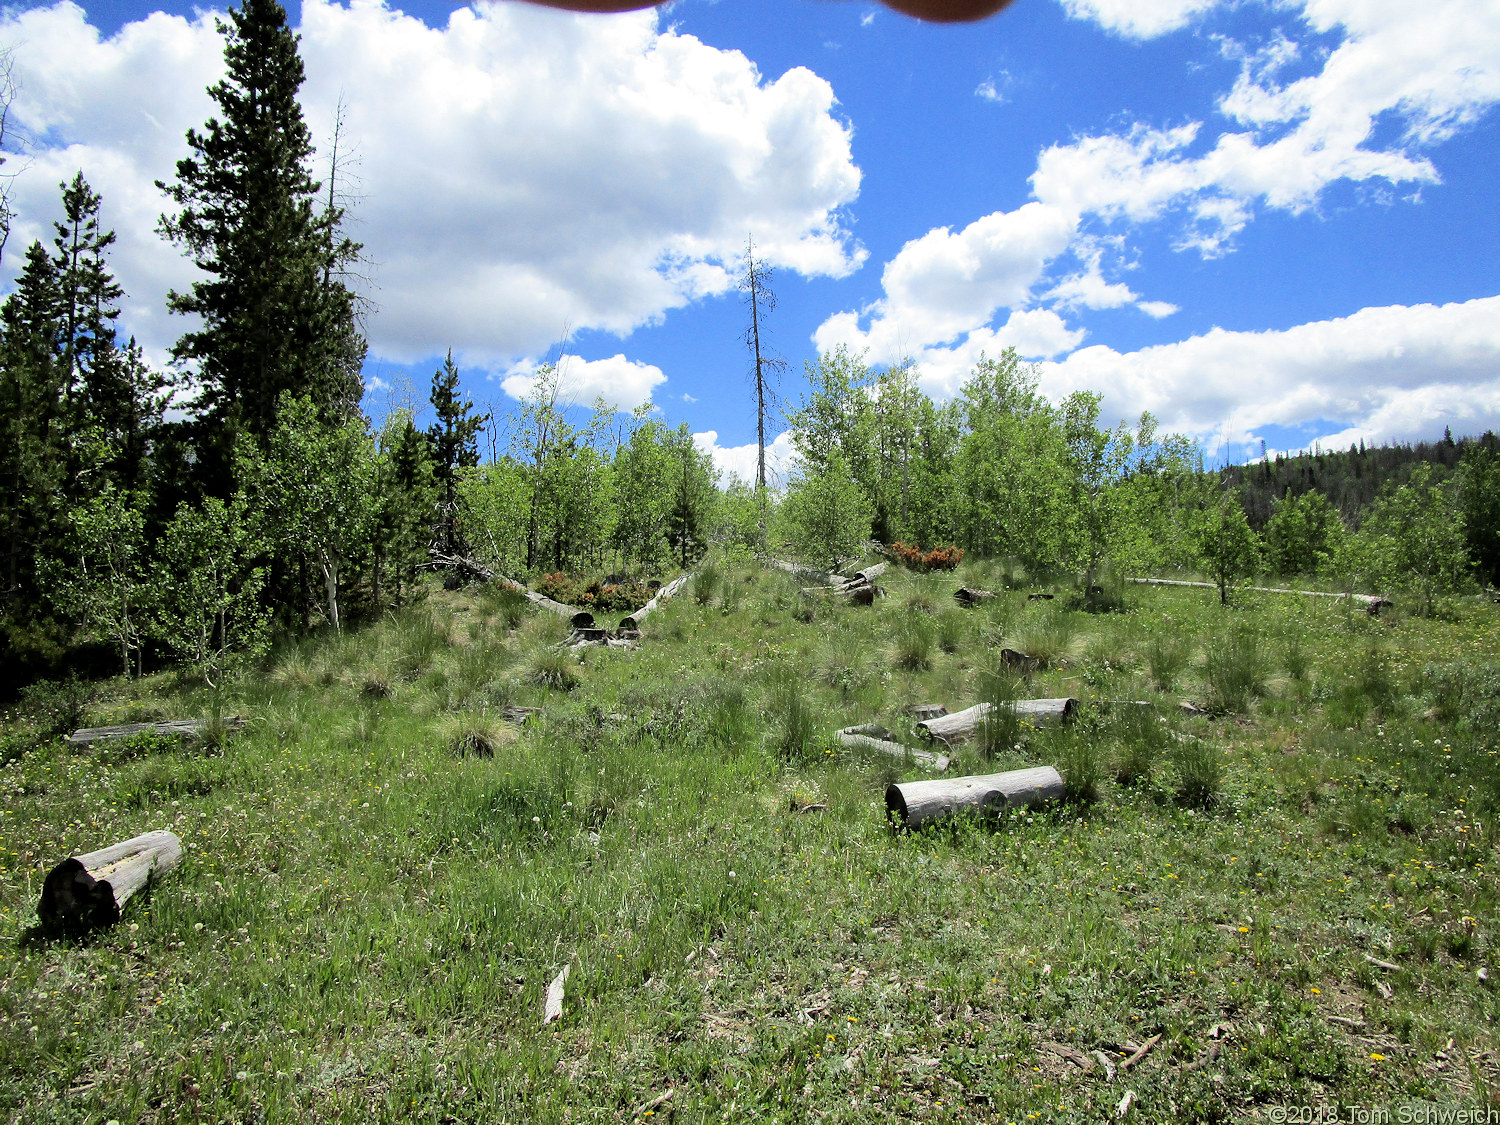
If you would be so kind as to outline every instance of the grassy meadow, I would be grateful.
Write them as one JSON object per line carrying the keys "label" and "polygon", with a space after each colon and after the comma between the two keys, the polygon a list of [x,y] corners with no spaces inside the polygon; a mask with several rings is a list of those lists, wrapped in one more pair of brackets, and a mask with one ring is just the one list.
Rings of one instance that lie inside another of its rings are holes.
{"label": "grassy meadow", "polygon": [[[183,673],[31,695],[3,724],[0,778],[0,1121],[40,1122],[1104,1121],[1130,1091],[1130,1122],[1286,1120],[1281,1106],[1325,1107],[1319,1120],[1356,1120],[1347,1107],[1500,1107],[1495,852],[1500,799],[1500,624],[1495,606],[1468,600],[1435,621],[1392,610],[1375,619],[1332,600],[1245,594],[1225,610],[1211,591],[1124,586],[1116,612],[1087,613],[995,562],[928,577],[887,571],[888,597],[867,608],[804,595],[789,575],[720,561],[648,620],[639,650],[555,650],[567,628],[510,593],[433,588],[421,606],[277,651],[262,669],[213,690]],[[1067,730],[994,729],[950,773],[1057,764],[1071,796],[1056,807],[901,836],[885,825],[883,788],[922,769],[835,745],[834,728],[878,721],[915,746],[908,706],[1017,696],[1155,701],[1157,709],[1087,707]],[[162,827],[183,837],[187,859],[111,929],[87,938],[52,938],[35,927],[43,874],[63,857]],[[230,713],[249,717],[245,730],[181,744],[145,738],[73,752],[61,738],[72,726]],[[1029,683],[996,673],[1002,645],[1046,659]],[[571,965],[562,1020],[541,1024],[548,981]],[[965,611],[950,596],[961,582],[999,591],[993,602]],[[504,721],[506,706],[541,708],[522,726]]]}

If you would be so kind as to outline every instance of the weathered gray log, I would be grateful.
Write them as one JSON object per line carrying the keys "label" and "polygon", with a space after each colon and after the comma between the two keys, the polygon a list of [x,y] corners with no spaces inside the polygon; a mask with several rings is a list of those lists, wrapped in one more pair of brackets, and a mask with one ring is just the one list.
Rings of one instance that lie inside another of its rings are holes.
{"label": "weathered gray log", "polygon": [[993,816],[1008,808],[1032,805],[1061,798],[1064,792],[1063,779],[1054,767],[1036,767],[997,774],[893,784],[886,789],[887,815],[893,826],[915,829],[961,813]]}
{"label": "weathered gray log", "polygon": [[976,588],[960,587],[954,594],[955,599],[963,606],[972,606],[978,604],[985,600],[993,598],[997,595],[990,591]]}
{"label": "weathered gray log", "polygon": [[113,924],[118,921],[129,900],[152,880],[158,879],[177,866],[183,858],[183,847],[179,837],[168,831],[154,831],[97,851],[66,859],[46,875],[37,914],[44,926],[80,929]]}
{"label": "weathered gray log", "polygon": [[925,720],[943,716],[949,713],[943,704],[917,704],[912,706],[907,710],[918,720]]}
{"label": "weathered gray log", "polygon": [[838,575],[830,574],[802,564],[789,562],[767,556],[758,556],[764,564],[781,570],[800,578],[826,586],[837,586],[843,581]]}
{"label": "weathered gray log", "polygon": [[945,771],[949,764],[949,757],[907,747],[888,739],[850,730],[836,731],[837,740],[843,747],[869,750],[904,761],[908,758],[929,769],[939,772]]}
{"label": "weathered gray log", "polygon": [[693,576],[689,574],[681,576],[659,590],[646,605],[620,621],[618,629],[622,631],[639,631],[639,623],[658,608],[660,604],[672,597]]}
{"label": "weathered gray log", "polygon": [[1054,600],[1055,595],[1051,593],[1032,593],[1027,595],[1028,601],[1043,600]]}
{"label": "weathered gray log", "polygon": [[887,568],[887,563],[881,562],[857,571],[842,581],[845,586],[855,586],[873,583],[874,579],[883,573]]}
{"label": "weathered gray log", "polygon": [[[95,742],[126,738],[145,733],[167,736],[197,736],[214,724],[212,719],[183,719],[159,722],[134,723],[76,730],[67,740],[72,746],[86,746]],[[238,716],[229,716],[219,721],[225,729],[238,730],[245,726],[245,718]]]}
{"label": "weathered gray log", "polygon": [[[1317,591],[1297,590],[1284,588],[1250,587],[1253,592],[1280,594],[1295,594],[1304,596],[1340,599],[1348,599],[1363,606],[1371,616],[1378,615],[1380,609],[1391,607],[1394,603],[1385,596]],[[1215,583],[1141,578],[1126,579],[1132,583],[1149,585],[1217,589]]]}
{"label": "weathered gray log", "polygon": [[[992,707],[987,703],[981,703],[956,713],[922,721],[916,724],[917,730],[930,739],[950,746],[963,743],[974,737]],[[1071,720],[1079,705],[1079,700],[1072,698],[1016,700],[1014,706],[1017,717],[1020,721],[1036,726],[1048,723],[1061,723]]]}

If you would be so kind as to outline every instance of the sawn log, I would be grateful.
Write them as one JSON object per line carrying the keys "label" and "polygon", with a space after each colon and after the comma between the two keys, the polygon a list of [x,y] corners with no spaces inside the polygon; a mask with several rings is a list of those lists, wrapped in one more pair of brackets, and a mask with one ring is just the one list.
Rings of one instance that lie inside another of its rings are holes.
{"label": "sawn log", "polygon": [[1007,808],[1031,805],[1060,798],[1064,792],[1064,782],[1056,769],[1050,766],[1031,768],[996,774],[893,784],[886,789],[887,816],[893,827],[915,829],[957,814],[994,815]]}
{"label": "sawn log", "polygon": [[44,882],[38,913],[43,926],[83,929],[112,924],[118,921],[128,901],[151,881],[159,878],[177,866],[183,858],[183,844],[173,832],[163,830],[147,833],[97,851],[66,859],[50,871]]}
{"label": "sawn log", "polygon": [[[1266,587],[1249,587],[1254,592],[1281,594],[1295,594],[1304,596],[1342,599],[1346,598],[1363,606],[1372,617],[1378,615],[1380,609],[1390,607],[1395,603],[1382,596],[1361,594],[1298,590]],[[1129,578],[1129,582],[1148,585],[1218,589],[1214,583],[1174,580],[1142,578]]]}
{"label": "sawn log", "polygon": [[[949,746],[964,743],[975,736],[991,707],[989,703],[981,703],[956,713],[921,721],[915,725],[924,736]],[[1079,700],[1072,698],[1018,700],[1013,704],[1019,721],[1037,726],[1047,723],[1061,723],[1071,720],[1079,705]]]}

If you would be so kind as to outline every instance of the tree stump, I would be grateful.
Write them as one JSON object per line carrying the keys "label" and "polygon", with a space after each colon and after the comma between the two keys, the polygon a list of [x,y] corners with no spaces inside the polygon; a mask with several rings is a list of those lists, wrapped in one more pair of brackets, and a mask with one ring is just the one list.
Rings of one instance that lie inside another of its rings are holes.
{"label": "tree stump", "polygon": [[996,596],[993,592],[981,589],[961,587],[954,594],[955,599],[963,606],[973,606]]}
{"label": "tree stump", "polygon": [[893,827],[914,829],[960,814],[993,816],[1008,808],[1027,806],[1061,798],[1064,792],[1063,779],[1054,767],[1034,767],[997,774],[932,780],[890,785],[886,791],[887,816]]}
{"label": "tree stump", "polygon": [[144,834],[101,850],[66,859],[48,873],[37,912],[44,926],[81,929],[110,925],[118,921],[129,900],[149,883],[174,869],[183,859],[183,845],[175,834],[164,830]]}

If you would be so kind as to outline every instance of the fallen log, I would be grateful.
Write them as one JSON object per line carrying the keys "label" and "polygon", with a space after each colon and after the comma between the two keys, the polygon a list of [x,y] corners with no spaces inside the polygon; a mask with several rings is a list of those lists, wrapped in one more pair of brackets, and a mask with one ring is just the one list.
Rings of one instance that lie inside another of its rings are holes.
{"label": "fallen log", "polygon": [[[981,703],[956,713],[924,720],[916,724],[916,729],[929,739],[950,746],[963,743],[974,737],[991,709],[990,703]],[[1018,720],[1036,726],[1048,723],[1063,723],[1071,720],[1079,705],[1079,700],[1072,698],[1018,700],[1013,704]]]}
{"label": "fallen log", "polygon": [[575,630],[591,630],[595,628],[595,620],[592,614],[587,611],[580,610],[572,615],[570,623]]}
{"label": "fallen log", "polygon": [[946,770],[949,764],[949,757],[906,747],[891,740],[891,731],[874,724],[866,724],[842,729],[836,732],[836,738],[843,747],[872,750],[887,756],[904,760],[908,757],[926,767],[940,772]]}
{"label": "fallen log", "polygon": [[37,914],[44,926],[79,929],[110,925],[118,921],[129,900],[149,883],[174,869],[183,859],[183,846],[177,835],[165,830],[147,833],[97,851],[65,859],[46,875]]}
{"label": "fallen log", "polygon": [[[67,740],[69,745],[81,747],[96,742],[127,738],[146,733],[169,737],[174,736],[183,737],[200,735],[215,723],[210,719],[181,719],[158,722],[133,723],[75,730]],[[229,716],[219,721],[222,728],[230,730],[241,730],[245,725],[245,719],[240,716]]]}
{"label": "fallen log", "polygon": [[960,605],[971,606],[979,604],[985,600],[993,598],[997,595],[990,591],[976,588],[960,587],[953,595]]}
{"label": "fallen log", "polygon": [[865,585],[851,588],[847,593],[848,601],[853,605],[867,606],[872,605],[876,598],[886,596],[886,589],[877,585]]}
{"label": "fallen log", "polygon": [[[1380,609],[1391,607],[1394,603],[1384,596],[1333,592],[1298,590],[1283,588],[1259,587],[1248,587],[1253,592],[1280,594],[1294,594],[1311,597],[1346,599],[1363,606],[1371,616],[1378,615]],[[1172,580],[1141,578],[1129,578],[1129,582],[1146,585],[1218,589],[1214,583],[1179,580]]]}
{"label": "fallen log", "polygon": [[1055,595],[1051,593],[1032,593],[1027,595],[1028,601],[1047,600],[1054,600]]}
{"label": "fallen log", "polygon": [[444,554],[433,550],[425,567],[452,570],[482,582],[496,581],[499,576],[491,569],[478,561],[466,556]]}
{"label": "fallen log", "polygon": [[661,587],[647,604],[619,622],[619,630],[635,631],[639,629],[639,623],[686,584],[693,575],[689,574],[681,576],[665,586]]}
{"label": "fallen log", "polygon": [[847,578],[842,580],[843,585],[850,587],[859,585],[872,584],[875,578],[882,574],[887,569],[887,565],[884,561],[855,572]]}
{"label": "fallen log", "polygon": [[924,720],[943,716],[948,713],[946,707],[941,704],[917,704],[912,706],[907,710],[918,720]]}
{"label": "fallen log", "polygon": [[1064,792],[1063,779],[1054,767],[1034,767],[997,774],[931,780],[889,785],[886,791],[887,816],[893,827],[915,829],[957,814],[994,815],[1008,808],[1026,806],[1061,798]]}
{"label": "fallen log", "polygon": [[823,586],[838,586],[844,580],[837,575],[821,571],[811,567],[765,556],[757,556],[763,564],[777,568],[802,579],[818,583]]}

